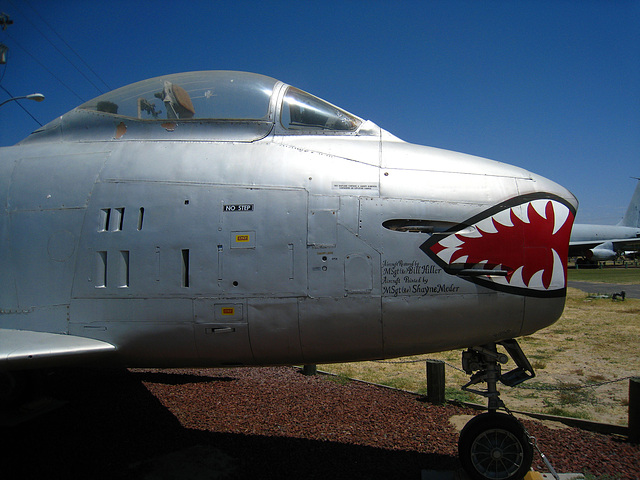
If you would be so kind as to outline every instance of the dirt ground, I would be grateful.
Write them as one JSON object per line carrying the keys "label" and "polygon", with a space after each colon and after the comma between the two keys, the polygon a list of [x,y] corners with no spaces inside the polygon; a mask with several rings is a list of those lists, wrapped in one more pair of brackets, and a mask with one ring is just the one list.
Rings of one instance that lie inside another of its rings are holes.
{"label": "dirt ground", "polygon": [[[610,298],[599,298],[577,289],[569,288],[565,310],[561,318],[553,325],[532,335],[518,339],[521,346],[536,371],[536,377],[515,388],[500,386],[501,397],[510,409],[515,410],[581,418],[603,423],[626,425],[628,420],[628,403],[629,377],[640,376],[640,300],[628,298],[624,301],[615,301]],[[364,362],[352,364],[320,365],[319,369],[340,375],[413,391],[424,392],[426,387],[425,359],[430,358],[447,362],[446,374],[447,398],[486,404],[483,398],[460,391],[460,387],[468,381],[467,375],[459,370],[461,366],[461,351],[451,351],[417,357],[402,358],[386,362]],[[514,367],[511,360],[503,368],[503,373]]]}

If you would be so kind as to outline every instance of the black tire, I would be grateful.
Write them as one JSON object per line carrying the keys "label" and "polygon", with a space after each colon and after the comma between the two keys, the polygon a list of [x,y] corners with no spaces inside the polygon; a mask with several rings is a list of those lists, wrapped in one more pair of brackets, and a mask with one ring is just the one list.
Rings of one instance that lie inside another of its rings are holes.
{"label": "black tire", "polygon": [[531,468],[533,457],[533,448],[520,422],[513,417],[508,415],[495,413],[486,413],[475,417],[466,424],[461,433],[458,445],[459,457],[463,467],[470,478],[480,480],[492,479],[497,480],[521,480]]}

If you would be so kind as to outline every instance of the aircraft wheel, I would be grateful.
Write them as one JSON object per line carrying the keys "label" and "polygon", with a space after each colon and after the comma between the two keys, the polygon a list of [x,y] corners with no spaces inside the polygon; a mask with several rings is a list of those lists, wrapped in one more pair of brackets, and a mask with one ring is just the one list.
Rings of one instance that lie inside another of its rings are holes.
{"label": "aircraft wheel", "polygon": [[495,413],[486,413],[475,417],[467,423],[461,432],[458,447],[460,460],[465,471],[472,479],[521,480],[531,468],[533,457],[533,448],[527,437],[523,427],[515,418],[508,415]]}

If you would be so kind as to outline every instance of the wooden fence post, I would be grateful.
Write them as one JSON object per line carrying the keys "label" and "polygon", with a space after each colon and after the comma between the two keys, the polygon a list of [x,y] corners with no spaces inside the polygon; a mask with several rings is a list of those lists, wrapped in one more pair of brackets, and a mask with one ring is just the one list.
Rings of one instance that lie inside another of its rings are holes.
{"label": "wooden fence post", "polygon": [[640,443],[640,377],[634,377],[629,380],[629,404],[628,421],[629,441],[633,443]]}
{"label": "wooden fence post", "polygon": [[426,363],[427,389],[427,401],[434,404],[445,404],[445,365],[443,361],[437,360],[427,360]]}
{"label": "wooden fence post", "polygon": [[312,376],[317,374],[317,365],[313,364],[315,365],[304,365],[303,368],[303,374],[308,376]]}

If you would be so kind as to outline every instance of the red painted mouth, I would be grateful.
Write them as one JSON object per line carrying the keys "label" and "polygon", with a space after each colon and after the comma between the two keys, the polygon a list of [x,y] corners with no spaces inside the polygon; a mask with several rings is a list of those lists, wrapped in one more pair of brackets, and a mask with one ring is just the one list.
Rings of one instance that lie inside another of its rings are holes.
{"label": "red painted mouth", "polygon": [[493,289],[534,296],[561,295],[566,287],[566,274],[569,240],[575,214],[575,209],[562,198],[548,195],[543,198],[527,196],[519,197],[493,208],[443,233],[435,234],[420,248],[450,274],[456,274]]}

